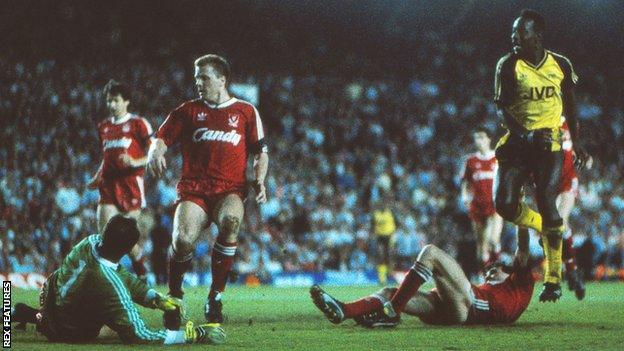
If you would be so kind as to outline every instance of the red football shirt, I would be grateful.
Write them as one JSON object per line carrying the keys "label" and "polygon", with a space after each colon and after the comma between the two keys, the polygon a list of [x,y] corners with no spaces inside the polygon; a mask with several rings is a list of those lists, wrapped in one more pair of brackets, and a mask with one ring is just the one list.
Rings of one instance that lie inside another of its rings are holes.
{"label": "red football shirt", "polygon": [[562,141],[562,147],[564,155],[563,164],[562,175],[570,179],[576,178],[576,171],[574,165],[573,146],[570,132],[569,127],[566,120],[561,127],[563,132]]}
{"label": "red football shirt", "polygon": [[477,312],[469,322],[474,323],[494,324],[497,323],[511,323],[517,320],[529,305],[533,293],[534,285],[534,279],[530,269],[526,269],[513,272],[503,282],[496,284],[487,283],[477,286],[473,286],[473,291],[476,299],[475,306]]}
{"label": "red football shirt", "polygon": [[498,166],[494,151],[483,155],[477,152],[473,154],[467,159],[462,179],[468,182],[469,189],[471,190],[473,195],[472,204],[479,204],[479,207],[493,207],[493,189],[494,179],[496,175],[496,171]]}
{"label": "red football shirt", "polygon": [[119,158],[122,153],[127,153],[132,157],[136,159],[141,158],[146,156],[146,150],[149,145],[149,139],[152,132],[152,128],[149,122],[145,119],[129,113],[116,122],[112,116],[98,124],[98,133],[103,153],[103,177],[105,180],[128,176],[142,176],[144,173],[144,167],[131,167],[125,166]]}
{"label": "red football shirt", "polygon": [[180,142],[182,147],[183,163],[182,176],[178,186],[179,191],[208,195],[246,189],[246,168],[249,153],[267,152],[264,143],[264,129],[257,109],[251,103],[233,98],[218,105],[211,105],[201,99],[186,102],[172,111],[156,133],[156,137],[162,139],[167,146]]}

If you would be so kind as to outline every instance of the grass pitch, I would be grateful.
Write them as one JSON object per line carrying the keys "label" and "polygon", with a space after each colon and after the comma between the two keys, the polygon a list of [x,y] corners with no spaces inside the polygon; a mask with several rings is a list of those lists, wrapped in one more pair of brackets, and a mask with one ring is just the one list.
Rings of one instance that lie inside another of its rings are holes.
{"label": "grass pitch", "polygon": [[[202,345],[181,345],[172,348],[189,350],[213,348],[224,350],[252,349],[257,350],[508,350],[624,350],[624,283],[602,283],[588,285],[586,300],[580,302],[575,299],[573,293],[566,291],[559,303],[539,304],[536,293],[528,309],[515,324],[507,326],[486,326],[446,327],[424,325],[416,318],[405,316],[397,329],[369,330],[360,328],[350,321],[337,326],[329,323],[313,305],[305,288],[244,287],[232,286],[224,293],[224,310],[227,320],[224,325],[228,338],[226,344],[220,346]],[[27,331],[13,330],[12,347],[17,350],[124,350],[163,349],[163,345],[121,345],[117,339],[98,339],[98,344],[50,344],[30,326]],[[205,288],[188,289],[185,296],[190,316],[194,321],[202,321]],[[376,287],[326,287],[327,291],[342,300],[351,300],[375,291]],[[35,306],[37,300],[37,292],[13,289],[12,303],[25,302]],[[161,314],[155,310],[140,309],[149,326],[156,328],[161,326]],[[542,287],[536,283],[536,292]]]}

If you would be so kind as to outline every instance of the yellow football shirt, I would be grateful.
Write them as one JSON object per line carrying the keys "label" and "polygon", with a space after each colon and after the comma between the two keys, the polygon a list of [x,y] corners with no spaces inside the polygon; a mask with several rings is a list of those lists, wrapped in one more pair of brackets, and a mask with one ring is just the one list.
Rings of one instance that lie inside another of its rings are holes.
{"label": "yellow football shirt", "polygon": [[572,89],[578,78],[568,58],[545,49],[544,59],[536,66],[512,53],[506,55],[499,60],[496,68],[495,81],[495,94],[494,99],[497,104],[505,109],[517,122],[528,130],[532,130],[544,128],[558,130],[562,123],[563,104],[562,97],[565,89]]}
{"label": "yellow football shirt", "polygon": [[377,210],[373,212],[373,216],[374,234],[381,236],[389,236],[393,234],[396,230],[396,226],[393,214],[390,210]]}

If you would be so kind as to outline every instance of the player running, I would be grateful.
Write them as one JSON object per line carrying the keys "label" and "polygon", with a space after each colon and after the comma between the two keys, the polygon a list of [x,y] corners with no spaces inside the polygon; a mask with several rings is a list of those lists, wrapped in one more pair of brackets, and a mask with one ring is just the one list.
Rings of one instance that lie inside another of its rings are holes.
{"label": "player running", "polygon": [[[358,324],[368,327],[393,327],[398,324],[402,313],[419,317],[426,324],[446,325],[465,324],[499,324],[514,323],[526,309],[532,296],[534,281],[529,264],[529,236],[527,228],[518,231],[518,246],[511,274],[505,273],[500,265],[493,266],[486,271],[484,284],[476,286],[471,284],[457,262],[449,255],[435,246],[427,245],[421,251],[414,265],[410,270],[398,289],[386,287],[377,293],[351,303],[343,303],[334,298],[317,286],[313,286],[310,291],[314,303],[332,323],[338,324],[349,318],[355,319]],[[431,279],[435,282],[435,288],[428,292],[418,291],[421,285]]]}
{"label": "player running", "polygon": [[[114,80],[110,80],[104,89],[107,106],[112,116],[98,124],[98,133],[102,150],[103,159],[97,172],[89,183],[89,187],[93,189],[99,189],[100,197],[97,209],[98,232],[102,232],[104,226],[114,215],[123,214],[138,219],[142,209],[146,206],[144,183],[144,167],[146,163],[146,151],[149,145],[150,137],[153,132],[150,123],[145,119],[129,113],[128,108],[130,101],[130,91],[127,86]],[[143,247],[147,234],[147,230],[141,230],[141,236],[137,244],[130,253],[133,269],[138,276],[144,278],[147,272],[144,264]]]}
{"label": "player running", "polygon": [[95,340],[105,326],[115,331],[123,343],[160,342],[167,344],[194,343],[222,343],[226,340],[224,331],[219,326],[203,325],[194,327],[192,322],[188,323],[185,330],[153,330],[147,327],[134,304],[137,303],[146,307],[181,313],[181,302],[171,297],[166,297],[151,289],[117,263],[136,243],[140,235],[137,227],[136,220],[115,214],[106,225],[102,235],[97,234],[89,236],[76,245],[66,257],[59,268],[45,282],[40,294],[40,310],[35,309],[24,304],[17,304],[12,312],[14,320],[21,323],[35,323],[39,332],[46,336],[49,341],[60,342],[86,342]]}
{"label": "player running", "polygon": [[[244,212],[243,201],[247,196],[246,173],[248,154],[254,154],[254,184],[257,203],[266,202],[264,182],[268,166],[267,148],[265,143],[263,126],[258,112],[252,104],[232,97],[227,90],[230,79],[230,67],[225,59],[216,55],[205,55],[195,61],[195,82],[200,98],[186,102],[171,112],[157,132],[148,154],[148,167],[156,176],[160,176],[166,167],[165,154],[169,146],[181,142],[183,159],[182,177],[177,186],[178,202],[174,219],[172,254],[169,263],[169,295],[178,298],[183,298],[182,283],[184,274],[190,268],[195,242],[204,229],[215,222],[219,232],[212,251],[212,282],[205,307],[205,319],[211,323],[223,323],[221,295],[225,288],[228,275],[231,269],[237,245],[237,237]],[[181,325],[179,314],[165,312],[164,320],[166,328],[177,329]]]}
{"label": "player running", "polygon": [[[533,228],[542,235],[546,263],[544,288],[540,295],[540,301],[557,301],[561,296],[562,245],[563,221],[557,209],[556,200],[560,187],[563,159],[561,133],[561,117],[564,113],[568,120],[573,148],[580,163],[585,163],[587,155],[580,146],[579,129],[576,113],[573,90],[578,78],[573,69],[570,60],[563,56],[544,49],[543,40],[545,23],[543,17],[535,11],[524,10],[514,22],[511,35],[513,51],[500,59],[496,67],[494,99],[497,105],[497,113],[504,119],[508,132],[498,143],[496,151],[499,167],[497,176],[496,209],[503,218],[520,226]],[[522,186],[532,177],[535,183],[539,214],[521,201]]]}
{"label": "player running", "polygon": [[476,236],[477,256],[482,268],[498,259],[501,250],[500,243],[500,237],[503,225],[502,218],[496,213],[493,194],[494,180],[498,166],[494,151],[491,147],[491,139],[487,129],[480,127],[473,132],[473,140],[477,150],[467,159],[464,169],[461,185],[461,193],[462,199],[469,211],[473,230]]}

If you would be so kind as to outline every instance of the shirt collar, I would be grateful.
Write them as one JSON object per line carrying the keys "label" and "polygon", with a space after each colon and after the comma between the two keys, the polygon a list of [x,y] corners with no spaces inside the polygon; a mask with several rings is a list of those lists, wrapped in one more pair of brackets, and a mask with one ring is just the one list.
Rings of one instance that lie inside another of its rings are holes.
{"label": "shirt collar", "polygon": [[113,270],[117,270],[119,264],[111,261],[100,256],[98,252],[97,251],[97,247],[102,243],[100,242],[96,242],[92,247],[92,253],[95,258],[98,262],[106,267],[113,269]]}
{"label": "shirt collar", "polygon": [[495,157],[495,151],[491,150],[492,151],[489,151],[484,154],[481,153],[477,151],[476,153],[476,157],[480,160],[489,160]]}
{"label": "shirt collar", "polygon": [[234,97],[231,97],[230,99],[226,101],[219,104],[211,104],[206,101],[207,100],[201,100],[209,107],[218,109],[227,107],[235,103],[238,100]]}
{"label": "shirt collar", "polygon": [[117,121],[113,115],[112,120],[113,124],[121,124],[126,122],[130,119],[132,115],[128,112],[123,117],[118,120]]}

